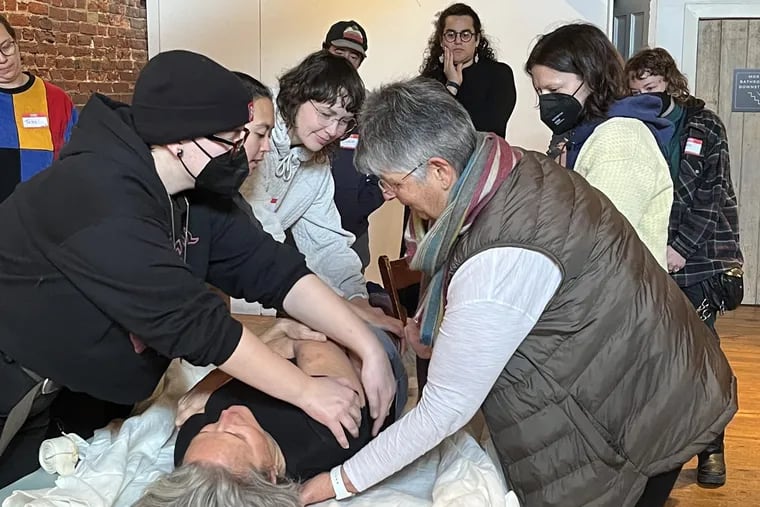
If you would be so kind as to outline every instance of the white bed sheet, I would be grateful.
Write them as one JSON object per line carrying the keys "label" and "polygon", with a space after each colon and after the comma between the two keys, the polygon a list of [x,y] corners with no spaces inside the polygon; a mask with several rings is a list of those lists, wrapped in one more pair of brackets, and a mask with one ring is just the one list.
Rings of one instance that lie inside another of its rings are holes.
{"label": "white bed sheet", "polygon": [[[162,394],[141,414],[97,431],[90,442],[80,446],[80,460],[73,475],[56,478],[54,487],[40,490],[16,491],[2,503],[2,507],[129,507],[137,501],[147,485],[173,468],[173,452],[176,435],[173,424],[177,398],[205,374],[205,370],[175,366]],[[460,431],[411,465],[368,491],[349,500],[323,502],[319,507],[421,507],[425,506],[520,507],[513,492],[507,492],[503,478],[491,459],[469,434]]]}

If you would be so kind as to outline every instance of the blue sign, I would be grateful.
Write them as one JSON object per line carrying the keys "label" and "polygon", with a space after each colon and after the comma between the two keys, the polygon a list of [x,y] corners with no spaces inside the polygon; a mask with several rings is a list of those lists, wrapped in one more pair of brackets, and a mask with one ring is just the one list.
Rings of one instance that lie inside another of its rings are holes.
{"label": "blue sign", "polygon": [[733,90],[732,111],[737,112],[760,112],[760,69],[734,69],[734,83]]}

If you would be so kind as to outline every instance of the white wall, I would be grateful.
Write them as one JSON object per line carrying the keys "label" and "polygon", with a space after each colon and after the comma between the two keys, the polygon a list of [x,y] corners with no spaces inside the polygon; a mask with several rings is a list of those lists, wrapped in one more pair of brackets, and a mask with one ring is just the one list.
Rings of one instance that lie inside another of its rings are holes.
{"label": "white wall", "polygon": [[[151,56],[158,51],[181,47],[203,52],[231,68],[248,71],[271,85],[283,70],[295,64],[309,52],[318,49],[330,24],[339,19],[357,19],[368,31],[369,57],[359,71],[370,89],[383,82],[414,75],[419,68],[435,14],[450,4],[451,0],[224,0],[213,2],[205,0],[159,0],[148,0],[149,48]],[[480,14],[486,33],[494,43],[499,59],[511,65],[517,77],[518,103],[507,135],[512,143],[535,149],[545,149],[549,132],[540,122],[535,108],[536,102],[529,80],[522,69],[532,43],[536,37],[565,21],[588,20],[606,29],[608,21],[607,0],[471,0],[470,5]]]}
{"label": "white wall", "polygon": [[[452,0],[220,0],[159,0],[147,0],[149,51],[151,55],[163,50],[182,47],[202,52],[231,68],[248,72],[270,85],[276,83],[276,77],[311,52],[319,48],[330,25],[337,20],[355,19],[367,30],[369,45],[368,58],[359,70],[368,87],[417,74],[436,13],[450,5]],[[567,21],[587,20],[607,30],[609,17],[608,0],[469,0],[469,4],[478,12],[487,35],[494,45],[499,59],[509,64],[515,73],[518,97],[516,109],[509,123],[507,137],[512,144],[544,152],[549,140],[549,131],[539,120],[536,97],[523,66],[536,37]],[[372,216],[371,231],[373,258],[384,253],[394,258],[399,254],[401,210],[397,203],[388,203]],[[374,267],[368,271],[368,278],[378,280]]]}
{"label": "white wall", "polygon": [[690,84],[694,82],[696,67],[696,24],[700,17],[709,18],[727,18],[760,17],[760,0],[652,0],[652,10],[656,17],[654,21],[654,34],[649,37],[653,46],[662,47],[670,52],[689,79]]}
{"label": "white wall", "polygon": [[148,50],[151,57],[160,51],[175,49],[186,49],[205,54],[229,68],[258,75],[260,67],[259,12],[259,2],[248,0],[223,0],[217,1],[195,0],[159,0],[147,0]]}

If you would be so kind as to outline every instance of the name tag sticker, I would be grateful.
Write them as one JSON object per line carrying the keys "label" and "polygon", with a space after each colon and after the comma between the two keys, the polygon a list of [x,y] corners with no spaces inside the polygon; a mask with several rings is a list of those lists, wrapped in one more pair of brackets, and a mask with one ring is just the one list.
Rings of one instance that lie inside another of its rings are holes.
{"label": "name tag sticker", "polygon": [[340,148],[344,149],[355,150],[358,144],[359,138],[358,134],[353,134],[340,142]]}
{"label": "name tag sticker", "polygon": [[703,140],[689,137],[686,142],[684,150],[684,154],[690,155],[701,156]]}
{"label": "name tag sticker", "polygon": [[32,114],[22,116],[22,123],[24,128],[46,128],[49,124],[48,117],[44,115]]}

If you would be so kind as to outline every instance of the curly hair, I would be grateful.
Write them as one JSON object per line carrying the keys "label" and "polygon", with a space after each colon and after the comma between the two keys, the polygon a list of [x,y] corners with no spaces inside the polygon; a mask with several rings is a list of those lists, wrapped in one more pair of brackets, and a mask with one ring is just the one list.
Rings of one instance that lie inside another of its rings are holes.
{"label": "curly hair", "polygon": [[476,12],[469,6],[463,3],[455,3],[437,14],[437,19],[433,22],[434,30],[428,41],[428,46],[425,51],[423,63],[420,68],[420,76],[437,79],[443,71],[443,64],[440,60],[443,54],[443,49],[441,42],[447,18],[450,16],[469,16],[473,21],[474,30],[479,36],[479,43],[476,49],[476,55],[480,59],[496,61],[496,56],[489,41],[483,33],[480,19]]}
{"label": "curly hair", "polygon": [[525,70],[530,76],[533,66],[542,65],[557,71],[575,74],[588,86],[591,92],[584,105],[582,120],[604,119],[612,103],[628,95],[628,88],[623,66],[623,59],[606,35],[596,26],[585,23],[573,23],[559,27],[552,32],[541,36],[531,52],[525,66]]}
{"label": "curly hair", "polygon": [[310,100],[333,105],[339,102],[349,113],[358,114],[365,97],[366,92],[364,84],[356,70],[345,58],[334,55],[325,50],[319,50],[307,56],[302,62],[282,75],[279,80],[279,91],[277,97],[277,106],[289,129],[295,125],[296,116],[300,106]]}
{"label": "curly hair", "polygon": [[666,92],[674,98],[677,102],[682,104],[686,102],[690,96],[687,77],[680,72],[672,56],[664,48],[654,48],[652,49],[643,49],[629,59],[625,66],[625,73],[628,79],[644,79],[650,76],[661,76],[667,83],[667,87]]}
{"label": "curly hair", "polygon": [[285,481],[275,484],[271,483],[259,472],[253,471],[245,475],[237,475],[220,466],[196,463],[182,465],[174,471],[161,477],[147,488],[134,507],[222,507],[247,505],[261,507],[297,507],[301,505],[297,488],[293,482]]}

